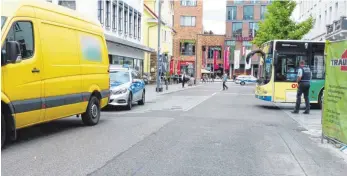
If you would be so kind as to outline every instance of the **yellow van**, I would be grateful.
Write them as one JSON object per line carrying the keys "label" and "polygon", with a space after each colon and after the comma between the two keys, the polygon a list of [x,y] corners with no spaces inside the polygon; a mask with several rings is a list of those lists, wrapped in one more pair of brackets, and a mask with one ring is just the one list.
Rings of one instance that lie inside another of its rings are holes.
{"label": "yellow van", "polygon": [[100,118],[100,109],[107,105],[109,97],[109,64],[107,48],[102,28],[98,22],[90,21],[85,19],[75,11],[43,1],[39,2],[34,2],[10,0],[3,0],[1,6],[1,45],[1,134],[2,146],[7,139],[16,140],[16,130],[22,128],[74,115],[81,115],[83,123],[87,125],[96,125]]}

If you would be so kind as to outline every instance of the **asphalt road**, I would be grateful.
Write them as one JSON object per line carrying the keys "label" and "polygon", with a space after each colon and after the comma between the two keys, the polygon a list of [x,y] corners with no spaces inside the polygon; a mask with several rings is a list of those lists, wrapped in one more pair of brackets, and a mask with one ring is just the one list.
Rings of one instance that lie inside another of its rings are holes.
{"label": "asphalt road", "polygon": [[328,176],[347,175],[347,165],[345,161],[329,149],[321,147],[305,133],[303,128],[286,113],[274,104],[255,99],[252,86],[239,86],[231,83],[228,91],[221,91],[221,83],[209,83],[202,86],[174,93],[163,95],[151,100],[144,106],[135,106],[132,111],[120,111],[108,110],[102,113],[101,122],[95,127],[84,127],[79,118],[73,117],[25,129],[19,131],[19,139],[2,150],[1,163],[1,174],[5,176],[44,175],[74,175],[94,175],[98,176],[113,175],[143,175],[154,176],[209,175],[213,176],[222,175],[258,176],[283,175],[303,176],[308,175]]}

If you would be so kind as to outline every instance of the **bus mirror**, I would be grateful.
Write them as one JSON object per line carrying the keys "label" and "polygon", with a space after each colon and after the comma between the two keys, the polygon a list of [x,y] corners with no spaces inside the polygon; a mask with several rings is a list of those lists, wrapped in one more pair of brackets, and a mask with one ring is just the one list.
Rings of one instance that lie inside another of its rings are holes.
{"label": "bus mirror", "polygon": [[261,50],[255,50],[253,51],[248,54],[247,54],[246,58],[246,62],[248,65],[251,58],[254,54],[260,54],[261,56],[261,57],[265,58],[265,53]]}

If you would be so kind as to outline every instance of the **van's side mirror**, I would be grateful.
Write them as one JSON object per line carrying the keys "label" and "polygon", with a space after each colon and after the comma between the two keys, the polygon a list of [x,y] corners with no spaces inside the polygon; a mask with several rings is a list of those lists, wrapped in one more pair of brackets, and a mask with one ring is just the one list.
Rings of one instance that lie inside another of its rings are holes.
{"label": "van's side mirror", "polygon": [[5,55],[5,64],[8,63],[16,63],[21,62],[22,59],[21,54],[20,46],[18,42],[14,41],[7,41],[6,44],[6,51],[2,51],[2,52],[6,52]]}

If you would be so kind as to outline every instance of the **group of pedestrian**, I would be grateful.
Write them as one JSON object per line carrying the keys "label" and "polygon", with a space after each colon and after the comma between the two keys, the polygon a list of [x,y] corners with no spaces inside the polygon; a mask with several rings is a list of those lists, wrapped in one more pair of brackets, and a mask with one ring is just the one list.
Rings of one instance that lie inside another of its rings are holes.
{"label": "group of pedestrian", "polygon": [[215,76],[214,75],[210,75],[204,74],[202,77],[202,82],[205,83],[210,82],[214,82]]}

